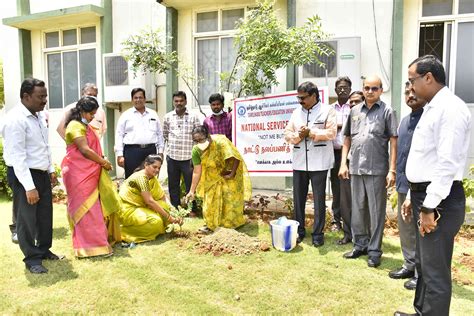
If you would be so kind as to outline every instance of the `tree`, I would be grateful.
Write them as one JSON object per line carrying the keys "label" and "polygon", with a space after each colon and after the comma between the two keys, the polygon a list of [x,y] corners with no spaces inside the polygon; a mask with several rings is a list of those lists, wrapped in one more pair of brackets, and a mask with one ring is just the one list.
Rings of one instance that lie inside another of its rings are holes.
{"label": "tree", "polygon": [[4,85],[3,68],[3,63],[1,59],[0,62],[0,109],[2,109],[5,101],[4,96]]}

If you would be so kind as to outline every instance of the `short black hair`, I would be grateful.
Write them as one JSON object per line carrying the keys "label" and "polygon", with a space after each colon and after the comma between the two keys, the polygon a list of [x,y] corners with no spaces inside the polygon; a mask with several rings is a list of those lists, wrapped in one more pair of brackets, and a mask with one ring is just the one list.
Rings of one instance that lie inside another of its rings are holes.
{"label": "short black hair", "polygon": [[187,97],[185,92],[183,91],[178,91],[174,92],[172,96],[174,100],[175,97],[181,97],[185,99],[186,101],[187,99]]}
{"label": "short black hair", "polygon": [[209,98],[209,103],[211,103],[215,101],[220,101],[220,103],[224,104],[224,96],[219,93],[216,93],[212,94]]}
{"label": "short black hair", "polygon": [[206,138],[210,137],[209,136],[209,133],[208,128],[204,125],[200,125],[195,127],[194,127],[192,131],[191,135],[197,134],[201,134],[202,135]]}
{"label": "short black hair", "polygon": [[298,92],[306,92],[310,95],[316,94],[316,97],[318,103],[320,100],[319,95],[319,91],[317,86],[313,83],[309,81],[306,81],[299,85],[297,89]]}
{"label": "short black hair", "polygon": [[431,72],[436,81],[440,84],[446,85],[446,74],[442,62],[438,58],[433,55],[426,55],[419,57],[412,62],[409,66],[410,67],[416,63],[416,70],[417,74],[421,75],[425,75],[429,72]]}
{"label": "short black hair", "polygon": [[65,128],[72,120],[81,121],[82,115],[81,117],[81,112],[88,113],[90,113],[99,108],[99,106],[98,102],[96,98],[92,96],[85,96],[87,97],[83,97],[76,103],[76,107],[70,110],[70,113],[69,118],[65,123]]}
{"label": "short black hair", "polygon": [[144,97],[146,98],[145,90],[142,88],[134,88],[133,90],[132,88],[131,95],[131,99],[133,99],[134,95],[139,92],[142,92]]}
{"label": "short black hair", "polygon": [[34,78],[26,78],[22,83],[20,91],[20,98],[23,99],[25,93],[29,95],[31,95],[33,92],[35,87],[45,87],[45,82],[41,80]]}
{"label": "short black hair", "polygon": [[337,87],[338,86],[340,82],[344,81],[351,87],[352,87],[352,83],[349,77],[347,76],[341,76],[339,77],[338,77],[335,83],[335,87]]}
{"label": "short black hair", "polygon": [[356,94],[360,95],[361,96],[363,101],[365,101],[365,97],[362,91],[356,90],[357,91],[353,91],[349,96],[349,98]]}

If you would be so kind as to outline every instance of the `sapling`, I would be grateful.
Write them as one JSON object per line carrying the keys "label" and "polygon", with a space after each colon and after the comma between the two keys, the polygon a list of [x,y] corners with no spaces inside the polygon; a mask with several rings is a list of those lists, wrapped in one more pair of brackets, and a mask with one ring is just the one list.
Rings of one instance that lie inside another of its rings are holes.
{"label": "sapling", "polygon": [[[174,218],[179,220],[178,225],[180,234],[182,231],[182,225],[183,227],[185,217],[192,211],[192,202],[189,202],[186,207],[182,207],[180,204],[177,208],[171,206],[169,214]],[[175,227],[176,224],[170,223],[167,227],[166,232],[170,233],[174,231]]]}

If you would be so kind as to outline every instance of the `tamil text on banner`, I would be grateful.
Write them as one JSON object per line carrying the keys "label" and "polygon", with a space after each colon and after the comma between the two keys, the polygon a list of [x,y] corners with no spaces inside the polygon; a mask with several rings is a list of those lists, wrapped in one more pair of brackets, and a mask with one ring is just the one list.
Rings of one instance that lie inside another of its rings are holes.
{"label": "tamil text on banner", "polygon": [[[297,106],[301,106],[296,97],[297,91],[291,91],[280,94],[270,95],[263,97],[237,99],[234,101],[233,130],[233,136],[234,144],[242,155],[247,165],[248,170],[252,175],[273,176],[292,176],[292,149],[291,145],[286,143],[283,133],[293,111]],[[320,87],[319,91],[321,102],[328,105],[328,87]]]}

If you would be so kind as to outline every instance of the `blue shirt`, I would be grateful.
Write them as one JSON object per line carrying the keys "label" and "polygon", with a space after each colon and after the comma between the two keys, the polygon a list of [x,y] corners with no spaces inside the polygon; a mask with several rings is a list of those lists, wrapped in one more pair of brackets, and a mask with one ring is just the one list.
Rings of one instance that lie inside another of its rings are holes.
{"label": "blue shirt", "polygon": [[397,165],[396,169],[397,173],[396,182],[396,191],[403,194],[407,194],[409,188],[408,185],[408,181],[405,172],[406,164],[412,141],[413,133],[418,123],[423,112],[423,108],[420,109],[409,114],[408,116],[404,117],[400,124],[398,132],[397,157]]}

